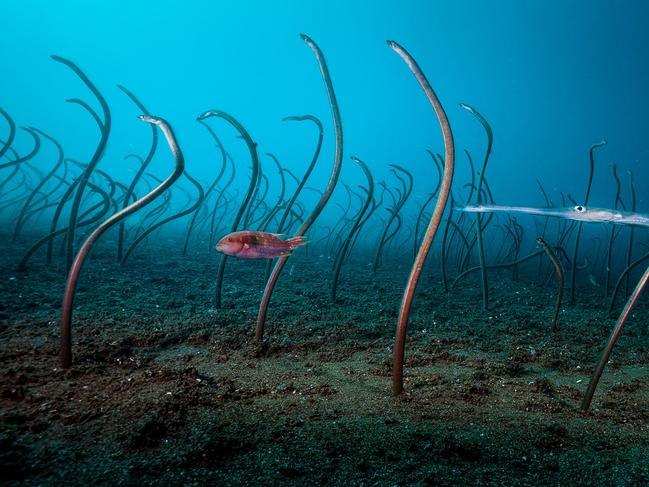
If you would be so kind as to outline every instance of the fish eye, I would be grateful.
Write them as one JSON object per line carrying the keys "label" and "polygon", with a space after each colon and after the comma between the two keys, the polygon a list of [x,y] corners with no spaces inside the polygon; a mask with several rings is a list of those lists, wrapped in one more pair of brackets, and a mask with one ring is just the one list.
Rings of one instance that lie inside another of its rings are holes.
{"label": "fish eye", "polygon": [[578,212],[582,212],[586,209],[582,206],[580,205],[576,206],[575,205],[574,210],[576,210]]}

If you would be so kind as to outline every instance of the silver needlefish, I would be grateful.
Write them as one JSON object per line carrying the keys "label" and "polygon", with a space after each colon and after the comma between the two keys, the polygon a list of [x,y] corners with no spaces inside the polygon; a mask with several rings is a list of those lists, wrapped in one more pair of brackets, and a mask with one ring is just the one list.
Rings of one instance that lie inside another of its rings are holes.
{"label": "silver needlefish", "polygon": [[578,205],[573,207],[553,208],[541,208],[493,205],[471,205],[464,207],[457,207],[456,210],[466,212],[474,213],[507,212],[521,213],[549,217],[556,217],[590,223],[611,223],[625,225],[631,225],[645,227],[649,227],[649,214],[621,211],[602,208],[595,208]]}

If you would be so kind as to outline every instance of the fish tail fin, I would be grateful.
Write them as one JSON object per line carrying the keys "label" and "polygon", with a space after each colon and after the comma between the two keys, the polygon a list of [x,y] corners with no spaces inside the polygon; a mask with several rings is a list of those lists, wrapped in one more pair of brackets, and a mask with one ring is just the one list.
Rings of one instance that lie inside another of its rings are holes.
{"label": "fish tail fin", "polygon": [[454,210],[462,212],[475,213],[481,212],[482,207],[481,206],[471,205],[467,205],[465,206],[456,206],[455,205]]}
{"label": "fish tail fin", "polygon": [[287,239],[286,242],[288,243],[291,250],[295,249],[295,248],[306,244],[310,242],[307,240],[305,240],[303,236],[297,236]]}

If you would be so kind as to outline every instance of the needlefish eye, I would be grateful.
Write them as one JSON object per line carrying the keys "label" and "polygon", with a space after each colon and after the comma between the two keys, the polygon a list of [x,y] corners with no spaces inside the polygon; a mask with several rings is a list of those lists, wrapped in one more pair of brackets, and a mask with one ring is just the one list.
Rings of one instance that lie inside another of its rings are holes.
{"label": "needlefish eye", "polygon": [[584,212],[585,211],[585,207],[584,207],[580,205],[574,207],[574,210],[580,213]]}

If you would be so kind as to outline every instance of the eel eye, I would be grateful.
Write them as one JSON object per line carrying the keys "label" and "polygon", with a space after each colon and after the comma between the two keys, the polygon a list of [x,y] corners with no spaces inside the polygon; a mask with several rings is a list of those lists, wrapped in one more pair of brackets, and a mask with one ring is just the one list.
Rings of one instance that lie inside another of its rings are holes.
{"label": "eel eye", "polygon": [[586,209],[583,206],[579,205],[577,206],[575,206],[574,208],[577,212],[581,212],[580,213],[584,211]]}

